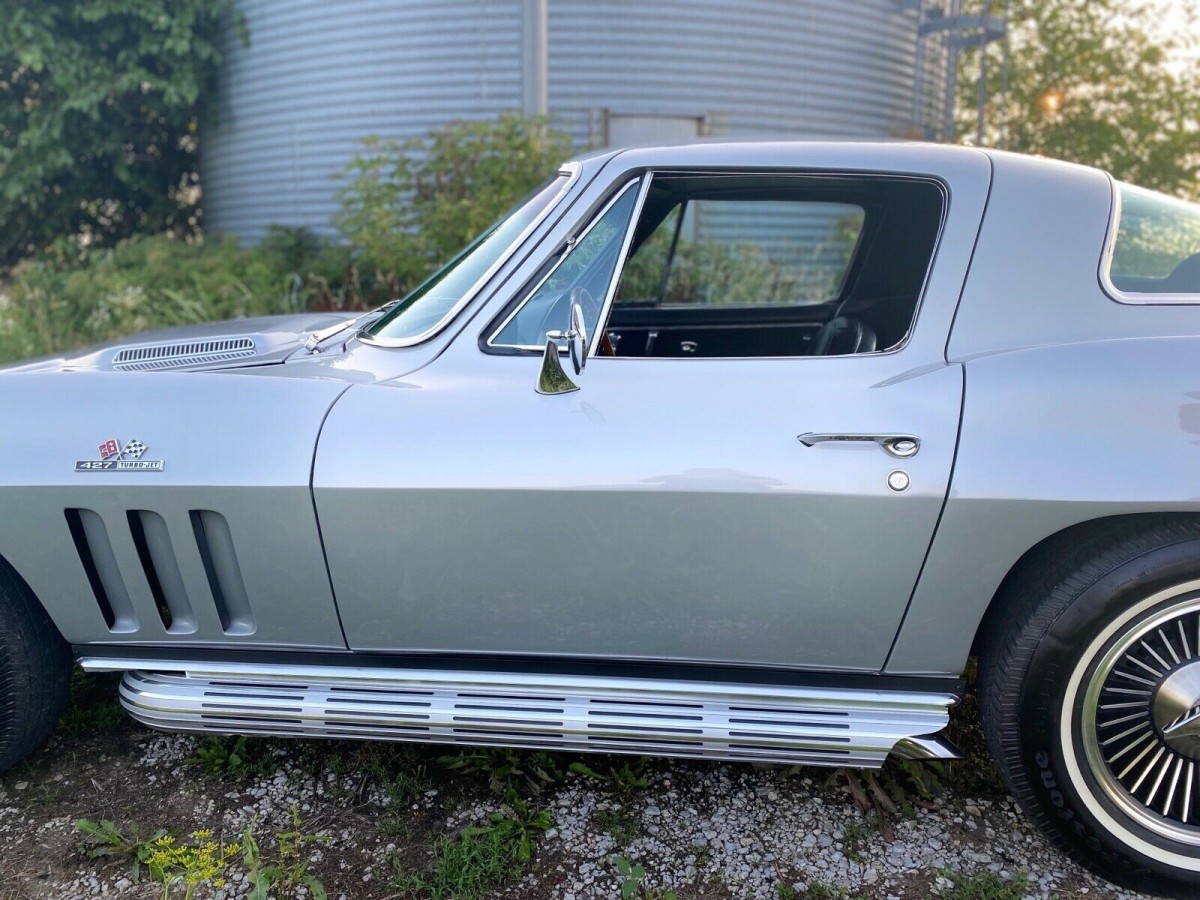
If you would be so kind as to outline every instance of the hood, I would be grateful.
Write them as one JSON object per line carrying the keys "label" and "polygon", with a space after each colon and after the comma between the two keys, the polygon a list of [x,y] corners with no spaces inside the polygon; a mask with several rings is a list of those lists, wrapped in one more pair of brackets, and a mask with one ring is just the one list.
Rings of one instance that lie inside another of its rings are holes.
{"label": "hood", "polygon": [[356,317],[342,313],[308,313],[241,319],[170,328],[147,332],[106,344],[0,367],[1,371],[125,371],[208,370],[277,364],[301,347],[308,336],[314,332],[352,321]]}

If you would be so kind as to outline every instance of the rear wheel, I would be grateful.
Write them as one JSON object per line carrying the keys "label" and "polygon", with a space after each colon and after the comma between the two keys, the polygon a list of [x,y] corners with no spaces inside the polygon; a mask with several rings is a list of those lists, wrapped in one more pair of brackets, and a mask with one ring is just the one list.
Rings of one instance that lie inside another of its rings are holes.
{"label": "rear wheel", "polygon": [[0,560],[0,773],[5,771],[37,749],[50,733],[66,704],[70,690],[71,660],[70,649],[20,576],[7,564]]}
{"label": "rear wheel", "polygon": [[1193,897],[1200,888],[1200,522],[1155,517],[1072,534],[1040,550],[1008,584],[985,626],[979,681],[980,711],[990,745],[1012,791],[1028,815],[1056,844],[1100,873],[1135,889]]}

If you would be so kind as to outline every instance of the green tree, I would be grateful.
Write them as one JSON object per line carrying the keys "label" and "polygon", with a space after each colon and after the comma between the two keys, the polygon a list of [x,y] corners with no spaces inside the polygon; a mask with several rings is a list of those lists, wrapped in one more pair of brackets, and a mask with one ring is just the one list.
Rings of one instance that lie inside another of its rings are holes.
{"label": "green tree", "polygon": [[[1160,4],[1138,0],[1012,0],[1008,106],[1003,107],[1001,95],[1001,47],[998,41],[988,47],[988,102],[986,144],[1101,167],[1121,179],[1183,196],[1200,197],[1200,62],[1181,64],[1197,40],[1195,27],[1165,38],[1156,38]],[[980,49],[974,47],[961,54],[959,120],[963,135],[974,135]],[[980,12],[984,0],[969,0],[969,11]],[[1003,0],[991,0],[992,12],[1001,11]],[[1200,14],[1193,13],[1192,23],[1200,25]]]}
{"label": "green tree", "polygon": [[356,157],[346,170],[349,184],[342,193],[337,225],[345,238],[362,251],[363,264],[394,275],[400,287],[412,285],[433,268],[452,256],[552,173],[570,154],[570,135],[553,130],[543,120],[507,115],[490,122],[453,122],[421,138],[405,141],[366,139],[364,153]]}
{"label": "green tree", "polygon": [[79,239],[90,245],[110,245],[134,232],[193,231],[199,196],[196,172],[197,122],[212,106],[220,57],[216,35],[232,0],[5,0],[0,7],[0,223],[0,266],[6,266],[61,237]]}

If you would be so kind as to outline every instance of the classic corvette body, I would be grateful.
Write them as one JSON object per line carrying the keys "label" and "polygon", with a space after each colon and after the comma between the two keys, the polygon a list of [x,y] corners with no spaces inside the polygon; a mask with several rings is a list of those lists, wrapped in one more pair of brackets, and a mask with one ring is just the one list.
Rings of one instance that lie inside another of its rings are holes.
{"label": "classic corvette body", "polygon": [[[169,729],[478,743],[877,767],[889,753],[952,759],[943,729],[971,654],[980,654],[980,703],[992,746],[1018,799],[1058,844],[1127,882],[1168,890],[1200,879],[1200,476],[1200,210],[1076,166],[988,151],[926,144],[698,144],[608,152],[573,161],[407,299],[353,321],[330,315],[246,321],[131,338],[115,346],[11,367],[0,379],[6,465],[0,470],[0,546],[7,603],[26,623],[1,649],[33,673],[28,706],[55,712],[66,646],[88,670],[124,670],[122,701],[138,720]],[[48,712],[10,715],[7,765],[42,739]]]}

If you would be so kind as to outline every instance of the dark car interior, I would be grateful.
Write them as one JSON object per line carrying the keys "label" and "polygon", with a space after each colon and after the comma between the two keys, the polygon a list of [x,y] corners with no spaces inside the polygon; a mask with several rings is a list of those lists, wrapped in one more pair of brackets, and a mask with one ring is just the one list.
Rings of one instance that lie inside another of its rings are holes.
{"label": "dark car interior", "polygon": [[627,357],[744,357],[857,354],[888,350],[902,343],[913,322],[942,221],[945,194],[938,183],[925,179],[835,176],[654,175],[631,246],[631,263],[664,221],[683,221],[682,207],[698,200],[764,201],[786,200],[847,205],[862,208],[861,230],[848,248],[849,261],[836,296],[816,302],[798,295],[793,302],[772,298],[770,302],[723,302],[721,297],[665,299],[675,260],[675,242],[666,256],[657,296],[630,296],[623,283],[614,302],[599,353]]}
{"label": "dark car interior", "polygon": [[1128,275],[1113,275],[1111,280],[1118,290],[1129,293],[1160,294],[1200,294],[1200,253],[1196,253],[1182,260],[1164,277]]}

